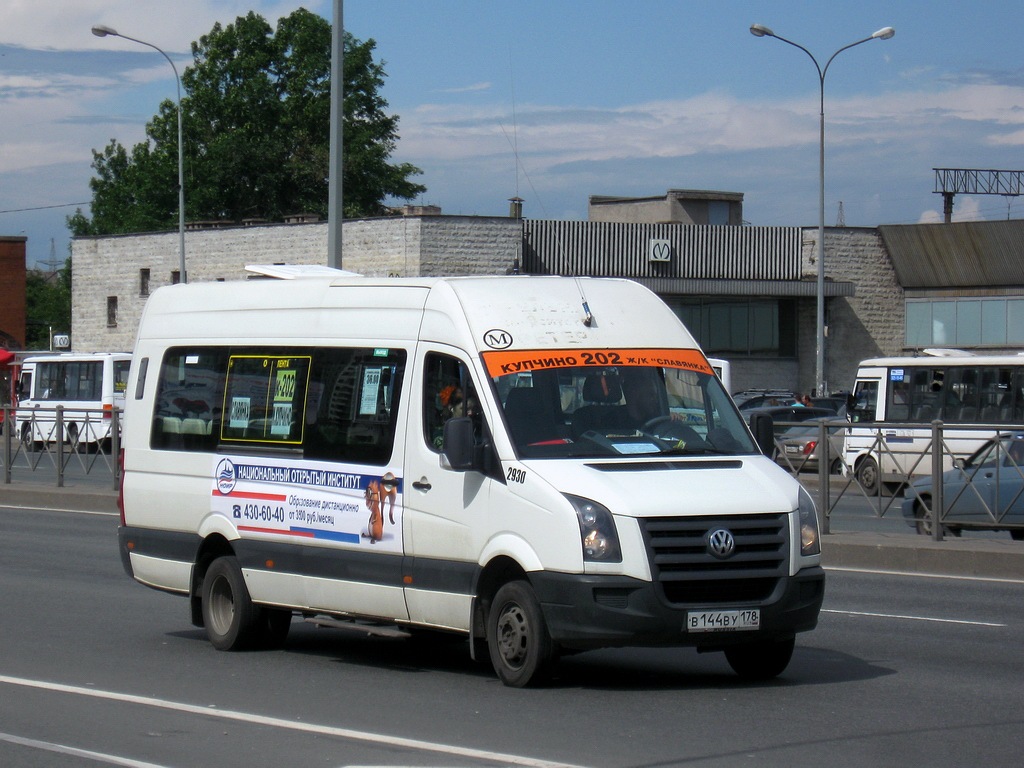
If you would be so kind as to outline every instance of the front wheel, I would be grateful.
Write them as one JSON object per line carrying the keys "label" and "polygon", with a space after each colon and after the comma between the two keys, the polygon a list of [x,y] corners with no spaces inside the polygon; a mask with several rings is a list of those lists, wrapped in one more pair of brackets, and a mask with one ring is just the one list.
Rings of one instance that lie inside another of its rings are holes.
{"label": "front wheel", "polygon": [[[933,520],[932,513],[921,503],[917,503],[914,508],[915,516],[915,527],[918,534],[928,536],[932,536],[933,532]],[[962,534],[960,528],[951,528],[944,525],[942,529],[943,535],[952,535],[958,537]],[[934,502],[929,500],[930,504]]]}
{"label": "front wheel", "polygon": [[35,450],[35,443],[33,437],[33,428],[31,422],[27,422],[22,425],[21,432],[21,439],[26,451],[31,452]]}
{"label": "front wheel", "polygon": [[795,638],[780,641],[764,641],[734,646],[725,650],[726,659],[736,674],[748,680],[768,680],[776,677],[784,671],[790,662],[795,646]]}
{"label": "front wheel", "polygon": [[864,492],[870,495],[877,495],[880,487],[878,466],[874,459],[870,458],[865,458],[857,465],[855,473],[857,480]]}
{"label": "front wheel", "polygon": [[487,632],[489,653],[492,664],[499,678],[506,686],[523,687],[544,681],[550,672],[556,656],[555,645],[551,638],[538,600],[529,584],[523,581],[512,581],[500,587],[489,610]]}

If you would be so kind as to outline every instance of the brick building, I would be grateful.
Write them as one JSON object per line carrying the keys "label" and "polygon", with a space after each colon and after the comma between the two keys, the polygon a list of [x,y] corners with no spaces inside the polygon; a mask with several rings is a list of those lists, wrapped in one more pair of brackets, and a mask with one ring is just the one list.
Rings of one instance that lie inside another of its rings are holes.
{"label": "brick building", "polygon": [[26,332],[26,236],[0,236],[0,348],[13,349],[24,349]]}
{"label": "brick building", "polygon": [[[517,267],[524,273],[628,277],[649,286],[675,310],[709,355],[731,360],[733,390],[757,387],[812,391],[815,377],[817,228],[724,226],[607,221],[542,221],[503,217],[444,216],[410,209],[405,216],[345,221],[343,231],[343,268],[369,276],[429,276],[506,273]],[[825,377],[829,391],[851,388],[859,361],[874,356],[912,354],[924,346],[951,346],[917,341],[922,334],[909,327],[908,312],[927,317],[928,328],[948,328],[943,338],[955,339],[959,346],[992,352],[1024,347],[1024,240],[1024,222],[993,222],[971,225],[905,225],[896,228],[826,228]],[[176,281],[179,265],[177,232],[129,236],[80,238],[73,240],[73,347],[82,352],[131,350],[138,320],[149,291]],[[185,234],[189,281],[243,279],[246,264],[327,264],[327,224],[320,222],[193,230]],[[1000,313],[1004,320],[1002,344],[989,328],[970,321],[975,315],[988,319]],[[626,201],[630,218],[638,209]]]}

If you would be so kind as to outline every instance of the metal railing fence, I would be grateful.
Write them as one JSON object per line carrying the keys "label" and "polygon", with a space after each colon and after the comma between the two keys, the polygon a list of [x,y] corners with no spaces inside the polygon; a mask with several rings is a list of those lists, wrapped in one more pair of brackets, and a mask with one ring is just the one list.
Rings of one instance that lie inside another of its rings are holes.
{"label": "metal railing fence", "polygon": [[121,411],[116,408],[111,410],[56,407],[51,409],[41,408],[21,409],[21,419],[16,419],[16,409],[5,405],[3,409],[2,436],[2,448],[4,484],[11,484],[13,470],[19,467],[34,472],[42,468],[56,473],[56,485],[63,488],[65,476],[69,468],[74,468],[85,474],[110,472],[113,488],[118,487],[120,469],[118,455],[120,451]]}
{"label": "metal railing fence", "polygon": [[[924,525],[934,540],[941,541],[946,531],[955,529],[956,514],[969,502],[982,509],[981,519],[976,518],[970,527],[998,527],[1008,522],[1007,517],[1016,503],[1024,498],[1024,461],[1009,454],[1001,441],[997,440],[993,449],[993,465],[998,476],[1001,467],[1013,479],[1022,481],[1021,489],[1006,497],[996,493],[990,500],[975,487],[975,480],[980,478],[977,467],[965,469],[961,463],[966,456],[953,450],[946,436],[947,424],[936,419],[929,424],[929,438],[925,444],[916,448],[894,448],[887,438],[900,431],[921,430],[922,424],[881,424],[857,423],[857,429],[867,429],[873,437],[866,452],[879,468],[887,457],[898,471],[887,475],[884,483],[880,474],[866,488],[857,467],[849,464],[849,455],[836,444],[842,445],[851,422],[836,420],[817,422],[818,433],[814,455],[817,465],[816,504],[822,533],[829,533],[831,515],[847,494],[857,495],[870,505],[876,517],[881,518],[895,506],[899,512],[904,498],[900,492],[915,481],[930,479],[927,495],[918,497]],[[977,432],[979,442],[1024,431],[1003,425],[968,425],[956,424],[957,434]],[[789,460],[777,429],[775,444],[780,461],[798,480],[809,475],[803,471],[811,455]],[[952,499],[942,498],[950,485],[959,487]],[[777,422],[777,427],[797,426],[795,422]],[[835,465],[839,468],[837,474],[831,471]]]}

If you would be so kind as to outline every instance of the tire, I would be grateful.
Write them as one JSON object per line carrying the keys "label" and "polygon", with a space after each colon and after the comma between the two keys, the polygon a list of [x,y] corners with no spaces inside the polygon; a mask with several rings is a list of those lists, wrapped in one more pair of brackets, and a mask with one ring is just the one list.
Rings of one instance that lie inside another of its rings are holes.
{"label": "tire", "polygon": [[284,609],[257,608],[262,617],[258,620],[257,627],[258,636],[257,641],[259,647],[269,650],[276,650],[284,647],[290,630],[292,615],[292,611]]}
{"label": "tire", "polygon": [[932,536],[932,519],[930,514],[921,503],[916,503],[914,509],[915,523],[915,527],[918,534],[928,536]]}
{"label": "tire", "polygon": [[1020,541],[1024,540],[1024,529],[1011,529],[1010,532],[1011,539],[1015,541]]}
{"label": "tire", "polygon": [[489,653],[493,667],[499,678],[505,685],[512,687],[524,687],[545,682],[549,675],[556,657],[555,645],[551,638],[538,600],[529,584],[524,581],[512,581],[502,586],[495,595],[487,619],[487,633]]}
{"label": "tire", "polygon": [[855,473],[857,481],[867,495],[878,495],[880,487],[878,467],[874,459],[869,457],[864,459],[857,465]]}
{"label": "tire", "polygon": [[[917,503],[914,508],[915,514],[915,527],[918,534],[928,536],[932,536],[933,531],[932,522],[932,515],[921,503]],[[955,527],[951,527],[944,525],[942,531],[944,536],[949,536],[960,537],[962,533],[962,529]],[[931,503],[931,498],[928,502]]]}
{"label": "tire", "polygon": [[27,422],[22,425],[21,432],[21,440],[27,452],[33,452],[35,448],[32,431],[32,423]]}
{"label": "tire", "polygon": [[725,650],[726,659],[736,674],[747,680],[767,680],[775,678],[785,670],[791,659],[795,646],[795,638],[780,641],[763,641],[730,647]]}
{"label": "tire", "polygon": [[211,644],[218,650],[240,650],[255,646],[267,633],[267,615],[255,606],[252,602],[236,559],[230,556],[223,556],[214,560],[209,567],[202,584],[201,602],[204,625]]}

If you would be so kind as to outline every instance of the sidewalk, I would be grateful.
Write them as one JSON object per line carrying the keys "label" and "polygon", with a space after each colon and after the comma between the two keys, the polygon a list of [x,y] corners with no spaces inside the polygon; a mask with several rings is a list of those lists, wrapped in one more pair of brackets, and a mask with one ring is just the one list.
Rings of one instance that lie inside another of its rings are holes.
{"label": "sidewalk", "polygon": [[[840,532],[822,536],[823,562],[825,568],[903,572],[927,575],[958,576],[997,579],[1024,579],[1024,543],[1009,539],[960,539],[948,537],[939,543],[921,535],[860,532]],[[50,509],[68,509],[117,514],[117,491],[68,480],[65,487],[16,481],[9,485],[0,483],[0,504],[18,507]]]}

